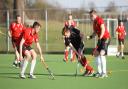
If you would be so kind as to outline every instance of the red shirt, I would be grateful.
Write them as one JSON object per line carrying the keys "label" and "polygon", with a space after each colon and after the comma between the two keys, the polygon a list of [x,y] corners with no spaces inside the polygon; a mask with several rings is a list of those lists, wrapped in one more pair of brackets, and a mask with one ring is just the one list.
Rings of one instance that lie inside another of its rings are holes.
{"label": "red shirt", "polygon": [[36,33],[33,34],[32,32],[33,28],[27,28],[24,32],[23,37],[25,40],[25,41],[24,45],[28,46],[32,45],[33,42],[38,42],[38,34]]}
{"label": "red shirt", "polygon": [[74,21],[73,20],[70,24],[69,21],[65,21],[65,26],[71,27],[70,26],[76,27],[76,22]]}
{"label": "red shirt", "polygon": [[13,22],[10,26],[10,30],[12,37],[12,39],[17,40],[21,38],[23,33],[24,28],[23,24],[19,24],[15,22]]}
{"label": "red shirt", "polygon": [[126,34],[124,26],[118,26],[116,30],[117,33],[118,31],[118,39],[124,39]]}
{"label": "red shirt", "polygon": [[99,38],[101,34],[101,24],[104,24],[105,28],[105,30],[104,34],[102,38],[106,38],[104,39],[109,38],[110,38],[110,36],[109,32],[106,27],[104,23],[103,19],[97,16],[95,20],[94,21],[93,25],[93,29],[96,33],[98,36]]}

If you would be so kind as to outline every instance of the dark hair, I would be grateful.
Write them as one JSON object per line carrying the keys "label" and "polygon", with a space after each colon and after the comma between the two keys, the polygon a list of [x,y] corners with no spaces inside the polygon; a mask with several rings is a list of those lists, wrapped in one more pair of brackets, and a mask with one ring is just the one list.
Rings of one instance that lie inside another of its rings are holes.
{"label": "dark hair", "polygon": [[93,9],[89,11],[89,14],[96,13],[96,10]]}
{"label": "dark hair", "polygon": [[40,26],[41,28],[41,26],[38,22],[34,22],[32,28],[34,28],[36,26]]}
{"label": "dark hair", "polygon": [[71,30],[67,27],[63,27],[62,31],[62,35],[66,34],[64,33]]}
{"label": "dark hair", "polygon": [[20,15],[16,15],[16,19],[18,17],[22,17]]}

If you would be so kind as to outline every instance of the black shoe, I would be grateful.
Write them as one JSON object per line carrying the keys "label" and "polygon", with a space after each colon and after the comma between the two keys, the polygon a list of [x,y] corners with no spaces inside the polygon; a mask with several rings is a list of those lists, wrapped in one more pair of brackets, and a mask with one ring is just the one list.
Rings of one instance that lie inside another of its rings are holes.
{"label": "black shoe", "polygon": [[122,55],[122,59],[125,59],[124,55],[123,57]]}
{"label": "black shoe", "polygon": [[20,68],[21,66],[21,62],[19,62],[17,66]]}
{"label": "black shoe", "polygon": [[18,66],[18,64],[14,62],[13,61],[13,66],[17,68]]}
{"label": "black shoe", "polygon": [[119,55],[116,55],[117,58],[119,58]]}

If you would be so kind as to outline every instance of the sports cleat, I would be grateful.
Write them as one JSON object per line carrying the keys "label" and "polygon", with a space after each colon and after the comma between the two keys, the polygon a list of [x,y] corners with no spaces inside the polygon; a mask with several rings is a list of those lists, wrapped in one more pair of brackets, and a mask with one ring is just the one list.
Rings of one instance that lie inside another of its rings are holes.
{"label": "sports cleat", "polygon": [[20,61],[17,65],[20,69],[21,67],[21,63]]}
{"label": "sports cleat", "polygon": [[17,63],[13,62],[13,67],[19,68]]}
{"label": "sports cleat", "polygon": [[116,55],[117,58],[119,58],[119,55]]}
{"label": "sports cleat", "polygon": [[90,71],[85,71],[83,75],[84,76],[88,76],[89,72]]}
{"label": "sports cleat", "polygon": [[27,77],[23,74],[20,74],[20,78],[25,79]]}
{"label": "sports cleat", "polygon": [[88,75],[89,76],[93,76],[94,72],[95,71],[90,71]]}
{"label": "sports cleat", "polygon": [[64,59],[62,60],[67,63],[69,61]]}
{"label": "sports cleat", "polygon": [[108,77],[108,75],[107,74],[103,74],[99,77],[102,78]]}
{"label": "sports cleat", "polygon": [[30,73],[29,78],[34,79],[36,78],[36,76],[32,74],[31,75]]}
{"label": "sports cleat", "polygon": [[92,75],[97,78],[101,77],[101,74],[99,73],[95,73],[97,74]]}
{"label": "sports cleat", "polygon": [[122,55],[122,59],[125,59],[124,55],[123,57]]}

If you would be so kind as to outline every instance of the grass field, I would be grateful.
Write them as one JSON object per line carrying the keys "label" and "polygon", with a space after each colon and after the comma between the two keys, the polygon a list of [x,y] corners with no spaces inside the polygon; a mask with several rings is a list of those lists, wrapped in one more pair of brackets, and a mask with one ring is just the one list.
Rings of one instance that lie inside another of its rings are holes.
{"label": "grass field", "polygon": [[[0,89],[128,89],[128,56],[126,56],[126,60],[117,59],[116,57],[107,57],[107,65],[108,71],[112,71],[112,73],[108,75],[110,77],[102,79],[101,78],[87,77],[81,76],[82,74],[83,73],[79,72],[77,77],[74,76],[76,68],[76,63],[71,63],[70,61],[67,63],[65,63],[61,60],[63,59],[63,55],[58,55],[46,54],[45,56],[46,62],[49,66],[52,71],[54,72],[56,80],[51,80],[49,77],[47,70],[43,67],[38,58],[37,64],[35,69],[36,79],[30,79],[28,78],[24,79],[20,79],[19,77],[19,73],[20,69],[15,68],[12,66],[12,62],[14,58],[14,55],[12,54],[0,54]],[[89,55],[87,55],[87,57],[90,61],[91,65],[96,69],[95,67],[95,63],[93,59],[94,58]],[[29,70],[30,64],[26,72],[29,73]],[[79,68],[80,71],[81,67],[81,65]]]}

